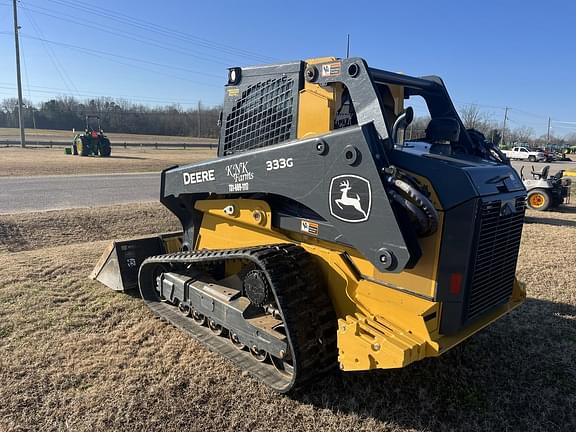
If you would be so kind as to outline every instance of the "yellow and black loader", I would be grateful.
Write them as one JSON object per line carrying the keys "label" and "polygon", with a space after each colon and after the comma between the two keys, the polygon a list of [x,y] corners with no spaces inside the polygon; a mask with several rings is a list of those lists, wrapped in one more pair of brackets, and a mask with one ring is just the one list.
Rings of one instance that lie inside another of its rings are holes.
{"label": "yellow and black loader", "polygon": [[[445,352],[523,303],[526,294],[515,275],[527,194],[521,180],[498,149],[465,130],[440,77],[417,78],[370,68],[363,59],[322,58],[271,65],[230,69],[225,90],[218,155],[214,160],[166,169],[161,176],[161,201],[182,223],[182,232],[112,243],[91,275],[115,290],[139,289],[144,301],[156,313],[280,393],[287,392],[335,368],[348,371],[401,367]],[[425,131],[415,139],[404,139],[415,112],[411,104],[414,99],[425,105],[431,118]]]}

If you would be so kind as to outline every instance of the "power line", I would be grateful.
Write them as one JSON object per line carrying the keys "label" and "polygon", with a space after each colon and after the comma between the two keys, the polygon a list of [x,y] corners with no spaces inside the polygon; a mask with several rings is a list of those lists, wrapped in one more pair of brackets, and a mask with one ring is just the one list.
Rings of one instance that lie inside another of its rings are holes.
{"label": "power line", "polygon": [[576,126],[571,126],[555,125],[557,126],[552,126],[551,129],[561,128],[566,129],[576,129]]}
{"label": "power line", "polygon": [[[24,67],[24,75],[26,83],[26,89],[28,94],[28,98],[30,102],[32,101],[32,97],[30,91],[30,85],[29,76],[26,59],[26,56],[24,52],[24,45],[20,40],[20,46],[22,54],[22,58]],[[33,123],[34,129],[36,129],[36,123],[34,114],[34,110],[31,110],[32,119]]]}
{"label": "power line", "polygon": [[[0,24],[3,24],[5,19],[6,20],[10,18],[9,17],[10,15],[8,11],[7,13],[0,16]],[[10,3],[0,3],[0,6],[4,6],[8,7],[8,8],[12,6]]]}
{"label": "power line", "polygon": [[[263,55],[217,43],[179,31],[160,26],[154,23],[142,20],[123,14],[100,8],[96,9],[92,6],[78,1],[71,2],[56,0],[51,3],[82,11],[86,14],[87,10],[91,15],[97,15],[107,19],[116,21],[122,24],[122,33],[115,32],[101,26],[94,26],[85,21],[79,21],[77,17],[64,14],[60,11],[55,11],[35,4],[27,3],[27,9],[32,12],[44,15],[86,28],[91,27],[106,33],[114,34],[121,37],[126,38],[126,26],[130,25],[144,31],[175,39],[199,46],[203,48],[226,53],[227,57],[223,59],[218,57],[209,58],[191,55],[189,46],[184,49],[174,49],[173,45],[158,44],[157,41],[138,35],[130,38],[141,42],[154,45],[177,52],[184,55],[190,55],[195,58],[210,61],[217,58],[219,63],[230,65],[229,55],[252,58],[260,62],[269,62],[276,59],[272,57]],[[67,16],[71,19],[64,19],[63,16]]]}
{"label": "power line", "polygon": [[[191,100],[169,99],[171,100],[157,98],[146,96],[124,95],[121,94],[114,97],[121,98],[136,98],[162,102],[173,103],[183,103],[196,104],[199,100]],[[30,88],[35,89],[52,90],[61,92],[66,90],[61,88],[55,87],[33,85]],[[89,94],[96,96],[102,96],[103,92],[92,92],[83,90],[82,92],[84,95]],[[13,83],[0,82],[0,87],[8,86],[10,88],[14,88]]]}
{"label": "power line", "polygon": [[[47,43],[64,46],[68,48],[90,53],[93,56],[99,57],[111,62],[138,69],[140,71],[147,71],[168,77],[204,86],[220,88],[222,86],[197,81],[152,69],[111,59],[105,56],[126,57],[118,55],[109,53],[99,54],[100,52],[92,49],[54,41],[23,34],[22,37],[30,39],[36,39]],[[148,63],[150,62],[138,59],[125,57],[130,61],[138,61]],[[172,69],[176,68],[168,65],[157,64],[162,67]],[[0,34],[4,34],[6,32],[0,32]],[[68,90],[71,94],[72,91]],[[178,69],[184,69],[183,67]]]}
{"label": "power line", "polygon": [[[63,82],[65,86],[70,88],[77,92],[77,88],[65,69],[62,65],[53,49],[49,46],[43,43],[43,46],[55,67]],[[21,7],[24,11],[25,14],[39,38],[43,38],[44,34],[34,19],[25,9],[26,8]]]}
{"label": "power line", "polygon": [[92,28],[106,34],[110,34],[125,39],[133,40],[149,46],[154,46],[186,56],[193,58],[196,60],[206,61],[223,65],[230,66],[230,59],[224,59],[213,56],[206,57],[205,54],[193,54],[193,51],[188,48],[177,47],[172,44],[170,45],[164,44],[155,39],[153,39],[131,33],[124,30],[117,32],[108,28],[93,25],[87,22],[79,22],[76,17],[60,13],[58,15],[51,13],[41,12],[36,9],[50,10],[34,5],[33,8],[27,7],[25,9],[32,13],[50,17],[70,24],[79,26],[83,28]]}
{"label": "power line", "polygon": [[[222,79],[223,77],[219,75],[204,72],[181,67],[170,65],[160,63],[122,55],[80,46],[51,40],[24,34],[21,36],[31,39],[39,40],[46,43],[83,51],[92,54],[97,53],[103,55],[151,65],[165,68],[181,70],[193,74],[197,74]],[[206,83],[199,83],[204,85]]]}
{"label": "power line", "polygon": [[[63,83],[65,87],[69,89],[70,93],[73,93],[72,89],[77,92],[77,89],[64,68],[62,66],[58,59],[56,54],[52,48],[44,43],[42,45],[49,57],[56,71]],[[41,40],[43,37],[42,31],[36,23],[31,15],[30,16],[24,8],[20,8],[23,9],[33,29]]]}
{"label": "power line", "polygon": [[475,102],[467,102],[455,99],[453,99],[453,103],[454,102],[461,105],[470,106],[475,106],[487,108],[498,109],[504,110],[507,108],[503,106],[500,106],[483,104]]}
{"label": "power line", "polygon": [[65,0],[47,0],[52,3],[86,12],[87,11],[91,14],[101,16],[118,22],[124,25],[130,25],[142,30],[181,40],[201,46],[208,49],[215,50],[228,54],[255,59],[266,62],[277,60],[272,57],[226,45],[180,31],[159,25],[156,23],[140,19],[115,11],[94,6],[81,1],[76,0],[73,2]]}
{"label": "power line", "polygon": [[[186,101],[151,98],[143,96],[126,95],[108,96],[101,94],[103,93],[85,92],[80,92],[78,95],[91,98],[114,99],[118,101],[128,99],[146,102],[152,102],[168,104],[191,105],[196,105],[199,100],[192,100]],[[55,91],[62,91],[63,89],[49,87],[31,86],[30,93],[35,94],[48,94],[53,95]],[[11,85],[4,85],[0,82],[0,89],[15,89],[15,86]],[[220,105],[218,104],[213,104],[213,106]]]}
{"label": "power line", "polygon": [[525,114],[526,115],[544,119],[546,119],[549,117],[540,114],[536,114],[531,112],[516,108],[513,108],[514,111]]}
{"label": "power line", "polygon": [[530,126],[541,127],[545,127],[546,122],[538,122],[532,121],[528,122],[524,121],[519,121],[514,118],[513,119],[510,115],[510,111],[509,109],[508,117],[508,121],[509,121],[514,124],[516,124],[522,126]]}

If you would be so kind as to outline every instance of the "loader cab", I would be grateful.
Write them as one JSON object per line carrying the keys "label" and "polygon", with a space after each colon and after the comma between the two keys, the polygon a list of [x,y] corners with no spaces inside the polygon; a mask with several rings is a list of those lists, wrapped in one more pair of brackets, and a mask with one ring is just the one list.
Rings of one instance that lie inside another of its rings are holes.
{"label": "loader cab", "polygon": [[[435,76],[419,78],[369,67],[362,58],[339,59],[328,57],[274,65],[230,69],[222,114],[218,156],[222,157],[295,140],[299,140],[329,133],[334,130],[372,123],[382,142],[384,152],[401,151],[422,154],[435,154],[456,159],[485,159],[500,164],[507,159],[497,149],[482,140],[472,139],[465,129],[441,79]],[[406,108],[412,108],[417,115],[414,122],[398,124],[399,119],[406,119]],[[400,135],[393,136],[398,130]]]}
{"label": "loader cab", "polygon": [[[388,127],[390,144],[395,150],[412,152],[422,154],[429,153],[455,157],[474,154],[474,146],[464,128],[444,88],[439,86],[428,89],[421,87],[379,82],[376,86],[382,107],[382,111]],[[393,126],[402,113],[409,109],[413,112],[413,119],[401,130],[395,134]]]}

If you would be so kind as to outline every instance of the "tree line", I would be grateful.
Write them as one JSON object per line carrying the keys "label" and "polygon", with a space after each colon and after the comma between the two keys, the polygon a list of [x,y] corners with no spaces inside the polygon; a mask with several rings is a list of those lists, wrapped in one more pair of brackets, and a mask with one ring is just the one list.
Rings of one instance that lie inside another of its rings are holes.
{"label": "tree line", "polygon": [[[60,97],[36,104],[24,100],[23,120],[26,128],[66,130],[83,130],[85,126],[85,115],[100,115],[102,128],[106,132],[185,136],[218,137],[219,129],[217,124],[221,109],[220,107],[213,107],[205,108],[200,105],[191,109],[185,109],[178,104],[152,107],[123,100],[103,97],[84,100],[79,100],[73,97]],[[19,127],[17,99],[12,98],[0,101],[0,127],[8,127],[15,128]]]}
{"label": "tree line", "polygon": [[[125,100],[103,97],[81,100],[71,97],[60,97],[36,104],[25,100],[24,121],[26,128],[66,130],[83,130],[85,126],[85,115],[98,115],[101,119],[102,128],[108,132],[182,136],[218,137],[219,131],[218,121],[221,107],[204,108],[200,105],[194,108],[185,109],[178,104],[152,107],[146,105],[133,103]],[[483,111],[476,105],[465,105],[458,111],[465,127],[478,130],[484,134],[487,139],[505,148],[518,143],[526,144],[536,147],[546,147],[550,144],[558,148],[576,147],[576,132],[562,137],[551,134],[549,144],[547,135],[536,136],[532,128],[524,126],[503,129],[501,121],[494,120],[491,115]],[[0,127],[19,128],[17,99],[11,98],[0,101]],[[407,139],[415,139],[423,136],[429,117],[420,117],[414,119],[407,131]]]}
{"label": "tree line", "polygon": [[[508,124],[504,130],[502,120],[494,120],[491,114],[482,111],[476,104],[462,106],[459,111],[460,118],[467,129],[475,129],[482,132],[487,139],[503,148],[507,148],[517,144],[527,144],[533,147],[553,147],[557,149],[565,149],[576,145],[576,133],[572,133],[565,136],[557,136],[552,132],[548,143],[548,134],[538,135],[537,136],[533,128],[526,126],[519,126],[512,128]],[[430,119],[429,117],[421,116],[415,118],[407,131],[407,138],[414,139],[424,136],[426,127]]]}

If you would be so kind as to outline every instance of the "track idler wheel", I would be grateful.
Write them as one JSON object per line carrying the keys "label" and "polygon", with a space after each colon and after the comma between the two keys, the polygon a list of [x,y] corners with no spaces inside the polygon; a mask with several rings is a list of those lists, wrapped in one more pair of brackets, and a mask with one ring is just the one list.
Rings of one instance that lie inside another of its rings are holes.
{"label": "track idler wheel", "polygon": [[192,311],[192,318],[197,325],[203,326],[206,324],[206,320],[207,321],[205,316],[196,311]]}
{"label": "track idler wheel", "polygon": [[184,316],[189,317],[187,316],[191,316],[192,312],[191,307],[188,305],[181,303],[179,303],[178,308],[179,312]]}
{"label": "track idler wheel", "polygon": [[257,361],[261,362],[265,362],[267,358],[268,354],[265,350],[260,350],[255,346],[250,349],[250,351],[252,355]]}
{"label": "track idler wheel", "polygon": [[214,320],[210,319],[209,319],[207,325],[208,323],[208,327],[215,335],[219,336],[223,335],[223,334],[225,330],[221,325],[217,324]]}
{"label": "track idler wheel", "polygon": [[241,351],[245,349],[246,347],[247,346],[242,343],[241,343],[236,333],[230,332],[229,333],[229,338],[231,342],[237,349]]}

